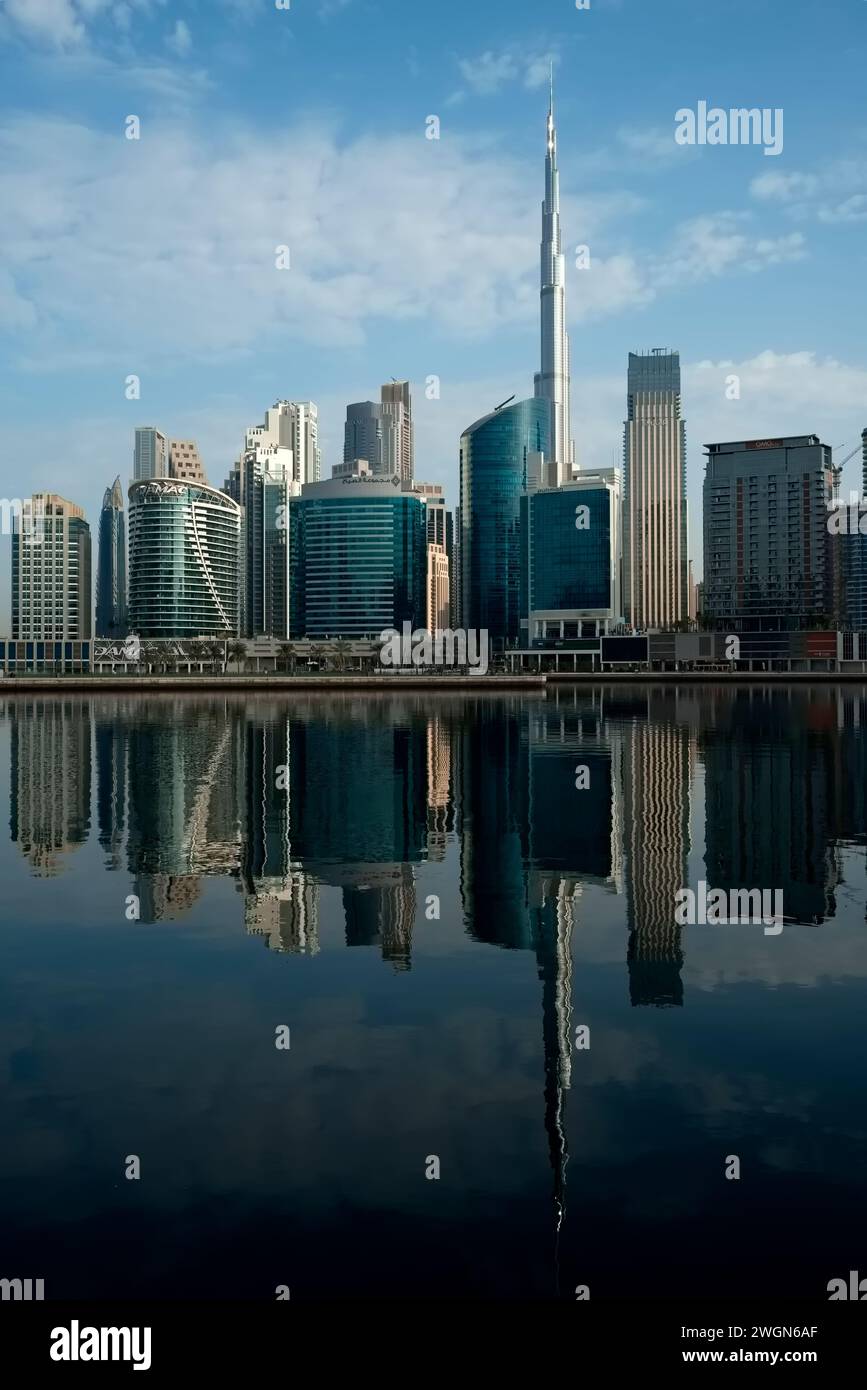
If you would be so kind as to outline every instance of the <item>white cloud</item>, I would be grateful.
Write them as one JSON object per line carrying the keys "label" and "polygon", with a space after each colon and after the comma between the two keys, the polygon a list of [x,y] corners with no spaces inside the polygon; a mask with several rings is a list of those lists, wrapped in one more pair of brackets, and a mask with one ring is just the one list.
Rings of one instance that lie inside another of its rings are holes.
{"label": "white cloud", "polygon": [[852,196],[835,206],[827,206],[820,208],[818,215],[820,221],[831,224],[836,223],[859,222],[867,220],[867,194],[859,193]]}
{"label": "white cloud", "polygon": [[474,59],[461,59],[458,63],[460,74],[467,87],[477,95],[491,95],[513,82],[519,81],[530,91],[548,83],[551,62],[558,63],[557,54],[537,52],[528,54],[516,45],[510,45],[498,50],[488,49]]}
{"label": "white cloud", "polygon": [[514,56],[508,52],[496,53],[489,50],[472,60],[460,60],[459,67],[462,78],[473,91],[482,96],[493,93],[517,77],[517,65]]}
{"label": "white cloud", "polygon": [[772,171],[753,178],[750,185],[750,193],[757,199],[767,201],[792,202],[812,195],[817,191],[818,181],[814,176],[796,172],[788,173]]}
{"label": "white cloud", "polygon": [[[273,136],[234,126],[193,130],[186,124],[144,125],[140,142],[59,121],[21,120],[0,133],[0,200],[9,211],[0,226],[0,247],[18,296],[35,307],[40,331],[25,344],[28,356],[52,358],[59,346],[74,340],[80,351],[102,352],[108,362],[124,355],[196,359],[248,349],[267,334],[288,333],[306,342],[346,345],[363,342],[368,319],[425,320],[458,337],[486,336],[505,324],[531,321],[536,308],[539,229],[528,167],[502,153],[452,137],[439,143],[408,136],[362,138],[340,145],[321,123],[280,133],[278,159]],[[605,311],[608,294],[620,306],[630,288],[625,266],[614,257],[586,293],[594,314]],[[627,195],[608,195],[582,203],[581,224],[596,233],[635,204]],[[390,199],[370,199],[385,163],[390,171]],[[290,245],[291,270],[275,269],[275,247]],[[21,309],[7,320],[14,328]]]}
{"label": "white cloud", "polygon": [[[538,215],[528,191],[537,172],[488,142],[474,143],[455,136],[437,143],[405,135],[338,141],[322,122],[280,132],[278,159],[273,135],[233,125],[194,128],[190,121],[143,126],[139,142],[59,121],[21,119],[0,132],[0,201],[9,212],[0,224],[0,253],[9,275],[0,304],[0,319],[13,333],[30,328],[21,345],[27,360],[61,363],[71,343],[90,360],[127,361],[132,372],[154,361],[224,360],[284,334],[307,343],[347,346],[363,343],[371,322],[419,320],[456,339],[487,338],[509,325],[530,325],[538,311]],[[663,292],[726,274],[756,272],[805,255],[803,236],[762,237],[752,228],[750,215],[723,212],[686,222],[655,253],[618,244],[611,227],[642,210],[643,200],[625,191],[564,201],[564,227],[575,229],[566,245],[570,312],[586,321],[647,305]],[[591,245],[591,269],[574,268],[577,237]],[[390,170],[390,199],[370,198],[385,166]],[[274,255],[279,245],[290,246],[291,270],[277,270]]]}
{"label": "white cloud", "polygon": [[654,166],[664,165],[680,161],[687,155],[693,153],[696,147],[679,146],[674,138],[674,128],[653,127],[633,128],[624,127],[617,131],[617,139],[620,145],[632,154],[638,156],[642,164]]}
{"label": "white cloud", "polygon": [[842,159],[825,166],[817,173],[771,171],[752,180],[750,191],[755,200],[778,203],[789,217],[799,220],[815,219],[827,225],[860,222],[867,219],[867,161],[860,157],[852,159]]}
{"label": "white cloud", "polygon": [[15,29],[21,36],[60,49],[81,44],[85,37],[85,28],[81,20],[81,14],[71,0],[6,0],[5,13]]}
{"label": "white cloud", "polygon": [[166,36],[166,44],[177,56],[182,57],[188,53],[192,46],[192,39],[189,26],[180,18],[176,23],[174,29]]}
{"label": "white cloud", "polygon": [[663,287],[717,277],[730,270],[760,271],[770,265],[802,259],[806,254],[806,244],[800,232],[777,238],[756,237],[749,232],[749,214],[722,211],[688,220],[675,231],[672,255],[659,262],[655,274],[657,285]]}

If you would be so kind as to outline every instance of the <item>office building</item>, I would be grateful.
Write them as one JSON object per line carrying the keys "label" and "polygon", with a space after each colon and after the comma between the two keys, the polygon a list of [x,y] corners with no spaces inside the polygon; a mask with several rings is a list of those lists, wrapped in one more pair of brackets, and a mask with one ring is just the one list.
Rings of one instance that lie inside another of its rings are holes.
{"label": "office building", "polygon": [[96,592],[96,637],[121,638],[127,633],[127,571],[126,538],[123,488],[119,475],[111,487],[106,489],[103,499],[99,524],[99,545]]}
{"label": "office building", "polygon": [[750,631],[804,629],[828,624],[834,616],[835,563],[840,558],[828,525],[834,490],[831,449],[814,435],[707,445],[703,501],[704,525],[704,605],[706,622],[715,629],[734,628]]}
{"label": "office building", "polygon": [[327,638],[377,638],[387,627],[401,629],[405,620],[420,629],[427,624],[427,561],[426,506],[423,497],[400,485],[400,479],[349,477],[307,485],[291,503],[289,528],[291,633],[292,637]]}
{"label": "office building", "polygon": [[514,644],[520,636],[521,558],[520,535],[520,499],[530,480],[544,477],[550,446],[551,409],[548,400],[536,397],[500,407],[474,423],[463,433],[460,443],[460,625],[468,629],[487,629],[492,645]]}
{"label": "office building", "polygon": [[129,490],[130,536],[129,613],[130,630],[144,638],[179,638],[209,635],[235,636],[239,629],[239,547],[241,508],[224,493],[205,486],[166,479],[134,481]]}
{"label": "office building", "polygon": [[37,493],[25,505],[24,516],[13,516],[12,547],[12,639],[69,642],[90,638],[92,634],[92,570],[90,529],[81,507],[55,494]]}
{"label": "office building", "polygon": [[688,580],[685,424],[681,414],[681,386],[679,353],[656,348],[648,354],[629,354],[627,416],[624,428],[624,506],[623,529],[624,559],[624,604],[627,623],[637,631],[670,629],[688,622],[689,607]]}
{"label": "office building", "polygon": [[574,482],[555,489],[530,489],[521,499],[521,623],[523,643],[530,645],[562,644],[607,633],[623,624],[621,594],[620,475],[616,469],[579,474]]}
{"label": "office building", "polygon": [[553,80],[552,76],[546,135],[545,196],[542,206],[542,232],[540,256],[541,364],[534,380],[534,395],[549,402],[550,457],[555,473],[551,484],[558,485],[571,479],[575,463],[571,426],[570,348],[566,325],[565,294],[565,261],[561,243],[559,177],[557,158],[557,142],[553,108]]}
{"label": "office building", "polygon": [[175,479],[207,486],[207,478],[197,444],[192,440],[170,440],[169,445],[169,476]]}
{"label": "office building", "polygon": [[168,442],[165,435],[154,427],[137,427],[135,432],[133,481],[151,478],[164,478],[169,475],[168,460]]}

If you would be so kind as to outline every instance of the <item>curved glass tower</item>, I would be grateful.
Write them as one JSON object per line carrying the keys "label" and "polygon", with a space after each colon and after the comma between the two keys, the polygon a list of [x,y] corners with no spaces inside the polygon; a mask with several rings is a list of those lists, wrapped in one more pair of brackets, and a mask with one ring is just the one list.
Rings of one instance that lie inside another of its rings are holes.
{"label": "curved glass tower", "polygon": [[520,498],[528,483],[528,469],[537,476],[541,471],[541,456],[550,457],[551,403],[541,396],[506,406],[473,423],[462,435],[460,446],[461,625],[468,629],[487,629],[491,641],[500,644],[517,641],[520,627]]}
{"label": "curved glass tower", "polygon": [[123,490],[119,475],[111,487],[105,490],[100,516],[96,606],[96,636],[114,639],[126,635],[127,619],[127,588],[126,539]]}
{"label": "curved glass tower", "polygon": [[148,479],[132,483],[129,490],[130,518],[130,563],[129,608],[130,631],[146,638],[184,638],[213,634],[237,635],[239,619],[239,548],[241,508],[225,494],[204,485],[166,479]]}

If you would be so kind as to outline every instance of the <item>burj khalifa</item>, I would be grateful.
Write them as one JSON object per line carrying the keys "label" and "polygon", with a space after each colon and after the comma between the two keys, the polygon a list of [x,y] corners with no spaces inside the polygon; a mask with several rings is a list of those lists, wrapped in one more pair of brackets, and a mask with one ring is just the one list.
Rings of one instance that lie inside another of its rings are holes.
{"label": "burj khalifa", "polygon": [[569,342],[565,322],[565,259],[561,249],[559,179],[553,105],[553,68],[552,64],[549,108],[547,120],[547,149],[545,165],[545,197],[542,207],[542,230],[540,268],[541,343],[541,368],[534,378],[534,395],[549,400],[551,405],[552,479],[558,486],[571,481],[574,467],[574,446],[571,429]]}

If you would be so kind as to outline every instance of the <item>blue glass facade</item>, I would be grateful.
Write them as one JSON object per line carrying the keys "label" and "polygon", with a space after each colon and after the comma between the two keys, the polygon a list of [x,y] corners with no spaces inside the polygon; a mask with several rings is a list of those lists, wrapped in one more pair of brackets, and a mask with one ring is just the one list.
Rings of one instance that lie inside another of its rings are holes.
{"label": "blue glass facade", "polygon": [[550,402],[535,397],[503,408],[474,423],[461,437],[460,454],[461,625],[465,628],[487,629],[491,642],[512,643],[519,639],[521,591],[520,501],[527,484],[528,454],[550,454]]}
{"label": "blue glass facade", "polygon": [[400,628],[405,620],[417,628],[425,627],[427,563],[426,506],[418,496],[396,493],[383,483],[342,487],[327,483],[310,485],[290,506],[291,636],[295,638],[376,637],[386,628]]}
{"label": "blue glass facade", "polygon": [[236,636],[239,624],[239,543],[241,511],[237,504],[223,493],[203,485],[168,479],[153,479],[134,482],[130,488],[130,545],[129,618],[130,630],[145,638],[183,638],[214,634]]}
{"label": "blue glass facade", "polygon": [[126,535],[122,488],[119,477],[105,493],[100,516],[96,601],[96,636],[114,638],[125,636],[127,631],[127,574]]}
{"label": "blue glass facade", "polygon": [[611,602],[612,580],[611,510],[612,496],[608,488],[601,487],[542,491],[526,495],[521,500],[522,592],[522,617],[527,617],[530,611],[608,610]]}

